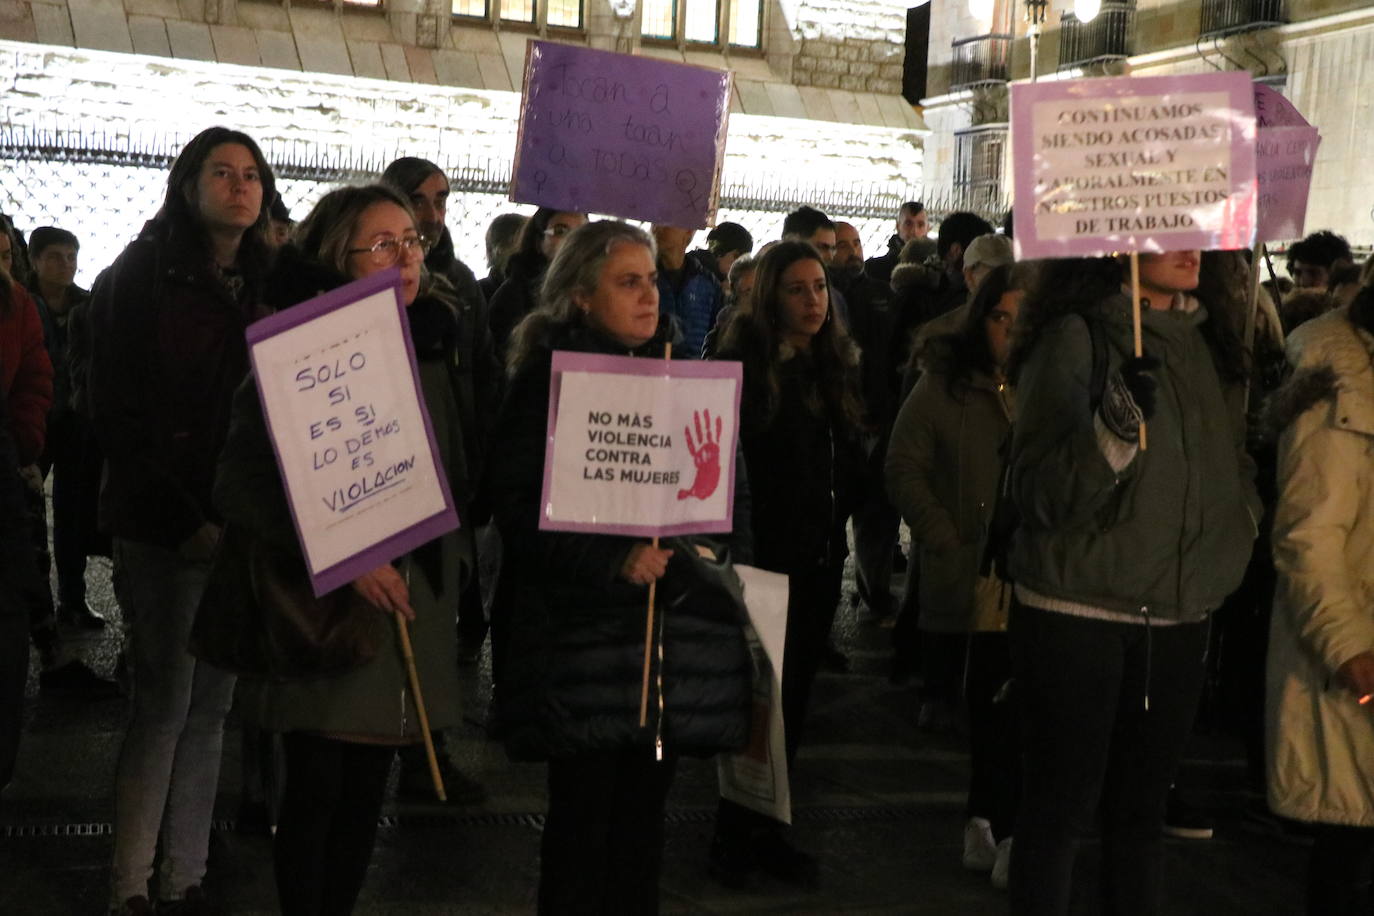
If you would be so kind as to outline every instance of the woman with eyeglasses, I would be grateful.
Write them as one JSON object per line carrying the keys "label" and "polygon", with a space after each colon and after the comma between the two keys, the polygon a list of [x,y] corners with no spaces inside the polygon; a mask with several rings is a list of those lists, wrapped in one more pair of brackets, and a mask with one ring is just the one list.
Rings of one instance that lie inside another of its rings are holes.
{"label": "woman with eyeglasses", "polygon": [[[287,681],[246,681],[242,699],[246,719],[262,728],[284,734],[286,778],[274,848],[275,869],[281,909],[286,916],[350,913],[365,878],[392,759],[397,749],[423,740],[394,628],[386,626],[382,647],[368,663],[337,676]],[[425,250],[408,203],[388,186],[346,187],[327,194],[297,227],[293,241],[283,248],[267,286],[269,304],[284,309],[351,281],[398,267],[425,403],[452,491],[459,493],[466,484],[453,355],[456,316],[452,304],[435,293],[422,266]],[[410,624],[416,663],[432,730],[451,727],[459,722],[456,638],[452,611],[472,557],[454,531],[359,577],[348,586],[382,614],[403,616]],[[236,392],[229,438],[218,465],[214,501],[231,527],[268,550],[298,552],[296,535],[254,383],[251,378]],[[241,564],[247,576],[246,549],[222,551],[217,563]]]}
{"label": "woman with eyeglasses", "polygon": [[494,295],[489,306],[489,322],[498,355],[504,364],[514,329],[536,308],[545,272],[568,234],[588,222],[586,214],[541,207],[526,223],[521,234],[518,249],[509,259],[505,281]]}

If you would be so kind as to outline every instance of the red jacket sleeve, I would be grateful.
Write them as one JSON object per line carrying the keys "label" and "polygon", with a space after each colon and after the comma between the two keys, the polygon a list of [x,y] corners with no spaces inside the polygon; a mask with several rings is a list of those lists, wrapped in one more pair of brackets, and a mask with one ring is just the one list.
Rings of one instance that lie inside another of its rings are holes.
{"label": "red jacket sleeve", "polygon": [[5,394],[21,467],[35,462],[43,450],[46,428],[46,418],[53,401],[53,368],[45,346],[42,326],[36,304],[23,288],[16,284],[11,289],[12,307],[0,323],[3,328],[6,390]]}

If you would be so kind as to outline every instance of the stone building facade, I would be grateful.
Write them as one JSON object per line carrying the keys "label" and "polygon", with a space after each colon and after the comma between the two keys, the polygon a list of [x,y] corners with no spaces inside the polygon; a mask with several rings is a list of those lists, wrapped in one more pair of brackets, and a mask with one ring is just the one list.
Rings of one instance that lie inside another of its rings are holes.
{"label": "stone building facade", "polygon": [[[1038,54],[1039,79],[1115,74],[1156,75],[1246,69],[1280,89],[1321,132],[1323,138],[1316,163],[1307,221],[1307,229],[1331,228],[1362,247],[1374,244],[1374,95],[1374,6],[1364,0],[1105,0],[1099,18],[1114,8],[1128,9],[1131,21],[1124,54],[1077,65],[1061,46],[1072,25],[1073,0],[1050,0]],[[983,2],[991,17],[975,16],[966,0],[934,0],[928,66],[928,94],[922,111],[932,132],[926,142],[926,184],[1009,199],[1010,151],[1007,141],[1006,82],[1030,77],[1029,27],[1024,0]],[[975,40],[991,34],[1006,34],[1009,40],[992,54],[991,67],[956,63],[962,48],[990,43]],[[1004,59],[1005,70],[984,84],[965,84]]]}
{"label": "stone building facade", "polygon": [[[729,69],[735,74],[719,219],[738,218],[773,236],[782,209],[810,200],[859,220],[875,245],[885,236],[896,201],[919,195],[925,126],[918,112],[899,96],[906,6],[899,0],[766,0],[755,48],[642,37],[645,0],[639,0],[630,18],[617,18],[610,0],[549,0],[580,11],[581,29],[551,27],[540,1],[538,22],[507,24],[497,3],[518,4],[523,0],[486,0],[487,19],[452,14],[473,0],[385,0],[314,2],[307,0],[0,0],[0,174],[0,211],[41,211],[30,199],[52,171],[33,156],[31,138],[61,134],[65,145],[141,154],[149,148],[168,149],[211,123],[229,123],[251,132],[290,174],[312,174],[313,181],[284,182],[287,203],[307,206],[321,190],[320,174],[334,169],[339,180],[364,175],[396,154],[426,155],[447,166],[475,216],[502,209],[501,185],[513,157],[526,44],[532,36]],[[117,248],[151,211],[129,199],[127,216],[86,221],[110,239],[91,249]],[[481,263],[480,232],[458,242],[465,257]],[[682,3],[741,3],[747,0],[678,0]]]}

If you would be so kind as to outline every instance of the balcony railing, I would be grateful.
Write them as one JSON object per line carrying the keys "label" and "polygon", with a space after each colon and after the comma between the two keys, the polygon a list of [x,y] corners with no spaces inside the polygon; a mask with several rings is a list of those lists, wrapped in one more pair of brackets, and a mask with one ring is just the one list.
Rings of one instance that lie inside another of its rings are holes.
{"label": "balcony railing", "polygon": [[1059,67],[1064,69],[1126,58],[1134,54],[1135,36],[1135,10],[1133,0],[1103,0],[1099,14],[1088,23],[1080,22],[1072,12],[1062,14],[1060,28]]}
{"label": "balcony railing", "polygon": [[1220,38],[1244,32],[1272,28],[1289,22],[1285,0],[1203,0],[1202,11],[1201,38]]}
{"label": "balcony railing", "polygon": [[953,55],[951,75],[951,90],[956,91],[984,84],[1005,83],[1009,81],[1011,50],[1014,36],[1007,34],[989,34],[976,37],[956,40],[952,43]]}

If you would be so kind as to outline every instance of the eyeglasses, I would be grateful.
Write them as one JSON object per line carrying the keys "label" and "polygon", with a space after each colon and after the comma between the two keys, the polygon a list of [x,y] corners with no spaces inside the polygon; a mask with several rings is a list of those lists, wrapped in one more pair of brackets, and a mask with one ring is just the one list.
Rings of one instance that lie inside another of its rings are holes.
{"label": "eyeglasses", "polygon": [[428,238],[418,235],[411,235],[398,238],[385,238],[378,241],[368,248],[348,249],[345,254],[369,254],[374,266],[390,266],[400,260],[403,252],[408,255],[412,252],[419,252],[422,256],[429,251],[431,244]]}

